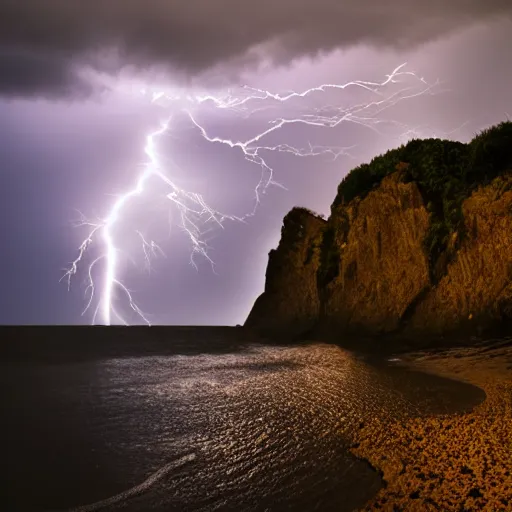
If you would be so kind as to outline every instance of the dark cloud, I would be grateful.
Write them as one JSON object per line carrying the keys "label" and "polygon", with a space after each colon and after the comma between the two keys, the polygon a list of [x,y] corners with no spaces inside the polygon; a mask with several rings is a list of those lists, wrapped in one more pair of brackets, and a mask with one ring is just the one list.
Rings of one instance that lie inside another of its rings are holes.
{"label": "dark cloud", "polygon": [[17,48],[10,50],[0,47],[0,94],[11,96],[29,96],[39,94],[43,92],[48,96],[53,97],[90,95],[93,87],[80,74],[75,63],[69,59],[59,59],[54,55],[43,52],[35,52],[21,51]]}
{"label": "dark cloud", "polygon": [[512,2],[507,0],[352,0],[196,0],[0,0],[0,94],[62,94],[73,90],[84,91],[85,86],[76,71],[76,64],[85,62],[96,68],[112,71],[129,64],[141,69],[157,66],[181,72],[183,76],[195,76],[222,65],[232,72],[254,63],[263,55],[281,64],[301,55],[313,55],[336,48],[364,44],[404,48],[420,44],[476,22],[484,22],[492,18],[512,17]]}

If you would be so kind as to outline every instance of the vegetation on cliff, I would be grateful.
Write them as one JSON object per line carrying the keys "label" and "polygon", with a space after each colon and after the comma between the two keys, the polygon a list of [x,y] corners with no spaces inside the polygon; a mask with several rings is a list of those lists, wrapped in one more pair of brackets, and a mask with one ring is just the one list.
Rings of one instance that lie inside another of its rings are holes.
{"label": "vegetation on cliff", "polygon": [[[332,206],[332,210],[357,198],[364,198],[370,191],[378,186],[384,177],[398,170],[402,172],[402,181],[407,182],[414,181],[418,186],[431,216],[430,228],[424,242],[430,265],[433,281],[439,279],[439,272],[436,265],[441,255],[446,253],[450,240],[456,239],[456,244],[460,243],[465,237],[462,204],[478,186],[489,184],[492,180],[506,171],[512,169],[512,122],[504,122],[483,131],[467,144],[440,139],[412,140],[407,144],[376,157],[368,164],[361,165],[350,172],[339,185],[337,195]],[[329,275],[331,268],[321,268],[321,274]],[[323,260],[332,260],[332,256]]]}
{"label": "vegetation on cliff", "polygon": [[348,202],[358,196],[363,197],[380,183],[383,178],[394,171],[401,162],[407,164],[409,179],[419,182],[426,192],[452,192],[453,188],[468,196],[475,187],[482,184],[487,184],[494,178],[512,165],[512,122],[506,121],[483,131],[467,144],[439,139],[413,139],[408,143],[375,158],[368,164],[363,164],[349,172],[339,185],[337,195],[332,206],[333,210],[339,204]]}

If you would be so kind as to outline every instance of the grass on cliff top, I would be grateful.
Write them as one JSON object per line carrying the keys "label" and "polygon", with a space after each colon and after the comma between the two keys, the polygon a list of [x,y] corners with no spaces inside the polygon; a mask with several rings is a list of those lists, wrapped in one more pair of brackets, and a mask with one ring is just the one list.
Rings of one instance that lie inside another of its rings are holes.
{"label": "grass on cliff top", "polygon": [[478,186],[487,184],[497,176],[512,168],[512,121],[507,121],[484,130],[467,144],[441,139],[413,139],[408,143],[375,158],[368,164],[363,164],[355,168],[343,179],[338,188],[338,193],[332,206],[334,208],[340,204],[349,202],[356,197],[364,197],[388,175],[394,172],[400,163],[408,164],[408,178],[417,182],[425,193],[444,194],[451,195],[455,192],[470,192]]}
{"label": "grass on cliff top", "polygon": [[433,267],[440,254],[445,251],[451,234],[457,231],[463,237],[463,226],[462,203],[478,186],[489,184],[493,179],[507,171],[512,170],[512,122],[506,121],[483,131],[467,144],[439,139],[412,140],[408,143],[375,158],[368,164],[361,165],[350,172],[339,185],[337,194],[331,210],[358,197],[363,198],[375,187],[379,185],[383,178],[399,169],[403,171],[403,181],[416,181],[432,215],[430,230],[425,240],[425,248]]}

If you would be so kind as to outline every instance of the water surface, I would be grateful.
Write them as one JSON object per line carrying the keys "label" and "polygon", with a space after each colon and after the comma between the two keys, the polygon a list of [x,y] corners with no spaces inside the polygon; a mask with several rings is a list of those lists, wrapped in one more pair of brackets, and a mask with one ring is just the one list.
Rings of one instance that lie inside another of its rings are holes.
{"label": "water surface", "polygon": [[3,480],[6,510],[121,510],[125,511],[220,510],[326,510],[349,511],[361,505],[381,487],[380,478],[363,462],[355,459],[346,451],[352,432],[371,417],[383,414],[395,417],[467,410],[484,398],[483,391],[461,383],[404,370],[383,362],[371,365],[335,346],[323,344],[276,346],[240,342],[239,331],[222,329],[128,329],[120,330],[39,328],[5,332],[0,372],[3,416],[7,429],[1,448],[8,475]]}

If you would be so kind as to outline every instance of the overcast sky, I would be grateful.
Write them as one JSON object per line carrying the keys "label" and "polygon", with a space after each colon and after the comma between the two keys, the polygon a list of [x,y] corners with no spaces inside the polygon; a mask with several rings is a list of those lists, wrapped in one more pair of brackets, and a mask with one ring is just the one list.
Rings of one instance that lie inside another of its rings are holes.
{"label": "overcast sky", "polygon": [[[84,315],[87,265],[103,251],[101,236],[90,246],[90,253],[71,282],[71,291],[60,279],[87,234],[87,227],[72,227],[80,212],[90,220],[105,219],[119,195],[133,188],[148,159],[144,152],[145,137],[172,115],[168,132],[155,141],[163,171],[181,189],[200,194],[213,209],[239,217],[252,210],[260,171],[239,150],[205,140],[183,111],[187,95],[191,96],[194,115],[210,136],[237,141],[246,141],[268,127],[271,120],[330,112],[383,99],[409,86],[412,94],[427,89],[424,95],[401,100],[377,115],[375,108],[361,111],[364,123],[348,120],[335,128],[316,128],[304,124],[288,126],[259,142],[264,145],[286,144],[296,147],[315,145],[352,147],[335,161],[328,155],[302,158],[286,153],[267,153],[267,162],[275,169],[274,179],[285,187],[269,186],[255,215],[244,222],[226,221],[223,228],[205,233],[215,270],[205,258],[197,257],[198,270],[190,265],[191,243],[181,226],[179,211],[166,196],[170,191],[158,181],[151,182],[143,194],[122,211],[115,233],[120,265],[118,273],[152,323],[193,324],[242,324],[253,302],[263,288],[268,251],[278,243],[283,214],[298,203],[327,214],[340,180],[353,166],[414,136],[441,136],[466,141],[483,128],[512,116],[512,3],[507,0],[410,1],[406,0],[379,1],[291,0],[248,2],[240,0],[201,0],[181,2],[158,0],[40,0],[36,2],[0,0],[0,140],[2,229],[0,319],[3,324],[90,323],[92,309]],[[300,91],[326,83],[337,84],[358,80],[381,83],[392,70],[406,61],[403,71],[416,72],[380,89],[381,96],[354,86],[309,96],[286,104],[257,101],[244,111],[217,108],[211,103],[197,104],[198,97],[207,93],[223,98],[228,89],[241,98],[247,91],[242,85],[279,92]],[[162,249],[148,273],[135,230],[158,242]],[[174,99],[154,103],[140,89],[165,89]],[[121,293],[115,305],[131,323],[140,323]],[[104,268],[99,264],[94,273],[100,299]],[[373,132],[369,118],[386,120]]]}

